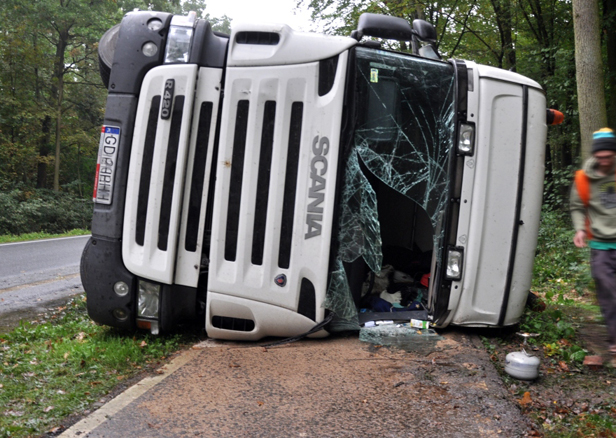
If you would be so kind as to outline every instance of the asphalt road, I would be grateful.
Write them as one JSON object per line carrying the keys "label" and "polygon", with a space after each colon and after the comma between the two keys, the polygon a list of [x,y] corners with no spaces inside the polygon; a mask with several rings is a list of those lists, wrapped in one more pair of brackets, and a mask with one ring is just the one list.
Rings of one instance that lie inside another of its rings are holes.
{"label": "asphalt road", "polygon": [[4,244],[0,245],[0,326],[9,326],[27,316],[27,312],[37,312],[44,306],[83,291],[79,275],[79,266],[81,254],[89,236],[70,237],[26,242]]}

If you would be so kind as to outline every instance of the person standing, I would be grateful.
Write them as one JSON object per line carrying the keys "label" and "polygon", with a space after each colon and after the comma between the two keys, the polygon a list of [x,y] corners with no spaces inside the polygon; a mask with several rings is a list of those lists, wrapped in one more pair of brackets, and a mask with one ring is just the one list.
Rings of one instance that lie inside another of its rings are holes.
{"label": "person standing", "polygon": [[590,261],[592,277],[595,281],[597,298],[603,316],[607,325],[609,340],[609,350],[611,357],[611,365],[616,367],[616,135],[612,129],[604,128],[593,133],[592,156],[584,164],[582,170],[577,171],[570,195],[570,211],[575,233],[573,240],[576,247],[586,247],[587,241],[591,251]]}

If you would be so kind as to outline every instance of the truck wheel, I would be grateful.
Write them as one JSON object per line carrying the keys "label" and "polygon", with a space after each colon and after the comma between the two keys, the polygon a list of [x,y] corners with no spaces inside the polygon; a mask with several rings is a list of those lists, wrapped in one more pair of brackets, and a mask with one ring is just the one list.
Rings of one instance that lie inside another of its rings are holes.
{"label": "truck wheel", "polygon": [[120,29],[120,24],[118,24],[108,30],[102,37],[99,42],[98,50],[99,64],[99,70],[102,81],[107,89],[109,86],[109,82],[115,49]]}

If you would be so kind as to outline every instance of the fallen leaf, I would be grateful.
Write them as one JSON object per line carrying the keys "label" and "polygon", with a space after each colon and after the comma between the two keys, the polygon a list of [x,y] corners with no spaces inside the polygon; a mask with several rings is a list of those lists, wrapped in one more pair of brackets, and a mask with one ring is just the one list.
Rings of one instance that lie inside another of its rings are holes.
{"label": "fallen leaf", "polygon": [[138,345],[142,348],[146,346],[147,346],[147,345],[146,341],[142,341],[140,345]]}
{"label": "fallen leaf", "polygon": [[523,398],[519,400],[520,405],[525,406],[532,403],[532,400],[529,392],[528,391],[523,394]]}
{"label": "fallen leaf", "polygon": [[569,371],[569,368],[565,361],[559,361],[559,367],[562,371],[567,372]]}
{"label": "fallen leaf", "polygon": [[44,407],[43,412],[47,413],[48,412],[49,412],[55,408],[53,406],[49,406],[45,408]]}
{"label": "fallen leaf", "polygon": [[60,394],[66,394],[66,392],[62,390],[58,390],[57,393]]}
{"label": "fallen leaf", "polygon": [[264,404],[264,402],[263,401],[259,401],[256,403],[260,406],[263,406]]}
{"label": "fallen leaf", "polygon": [[22,411],[18,411],[10,410],[3,413],[6,415],[16,416],[19,417],[24,415],[24,412]]}
{"label": "fallen leaf", "polygon": [[230,366],[228,367],[233,368],[238,368],[241,366],[238,364],[233,363],[228,365]]}
{"label": "fallen leaf", "polygon": [[66,352],[63,357],[65,358],[63,359],[67,359],[69,357],[70,353],[68,352]]}
{"label": "fallen leaf", "polygon": [[63,426],[57,426],[59,427],[55,427],[51,429],[48,433],[52,433],[52,434],[57,432],[61,430],[62,430]]}

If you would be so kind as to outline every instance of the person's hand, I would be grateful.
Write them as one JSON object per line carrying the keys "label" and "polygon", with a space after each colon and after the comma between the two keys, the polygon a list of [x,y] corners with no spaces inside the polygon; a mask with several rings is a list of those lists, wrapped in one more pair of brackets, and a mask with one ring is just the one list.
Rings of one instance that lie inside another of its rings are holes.
{"label": "person's hand", "polygon": [[581,248],[585,247],[586,245],[586,232],[583,230],[578,230],[575,234],[573,241],[576,247]]}

